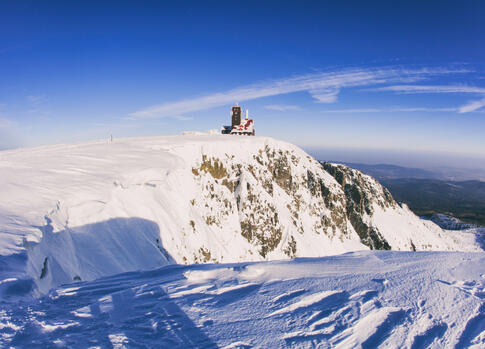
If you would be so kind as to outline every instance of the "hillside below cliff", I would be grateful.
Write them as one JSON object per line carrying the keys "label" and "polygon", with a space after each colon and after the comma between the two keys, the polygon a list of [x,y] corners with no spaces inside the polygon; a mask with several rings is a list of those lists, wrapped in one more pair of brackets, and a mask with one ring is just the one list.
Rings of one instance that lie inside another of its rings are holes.
{"label": "hillside below cliff", "polygon": [[214,135],[181,136],[124,139],[113,141],[51,146],[0,152],[0,178],[2,189],[0,200],[0,262],[2,266],[0,277],[1,296],[11,297],[21,294],[43,294],[53,286],[80,280],[90,280],[127,271],[155,268],[168,264],[221,263],[325,256],[366,249],[469,251],[481,251],[475,235],[464,232],[443,230],[432,222],[419,219],[404,205],[399,205],[387,190],[371,177],[345,166],[328,163],[321,164],[294,145],[264,137],[243,137]]}

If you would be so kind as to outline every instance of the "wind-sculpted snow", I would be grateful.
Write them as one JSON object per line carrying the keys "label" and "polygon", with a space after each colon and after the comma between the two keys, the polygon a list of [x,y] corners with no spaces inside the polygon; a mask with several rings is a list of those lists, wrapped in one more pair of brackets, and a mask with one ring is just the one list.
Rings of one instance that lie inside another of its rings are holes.
{"label": "wind-sculpted snow", "polygon": [[149,347],[158,348],[315,348],[375,348],[379,347],[402,348],[483,348],[485,344],[485,253],[409,252],[367,251],[329,257],[286,261],[212,265],[169,266],[149,271],[125,273],[89,282],[80,282],[60,287],[38,299],[3,305],[0,314],[0,347],[59,347],[82,348],[88,347],[127,348]]}
{"label": "wind-sculpted snow", "polygon": [[318,162],[296,146],[265,137],[236,137],[221,135],[194,135],[129,139],[43,147],[0,152],[0,181],[2,192],[0,199],[0,298],[13,298],[30,294],[39,295],[62,283],[90,280],[123,272],[159,267],[167,264],[218,263],[270,260],[324,256],[365,249],[475,251],[482,250],[473,233],[444,231],[432,222],[419,219],[407,207],[397,204],[387,190],[370,177],[344,166]]}

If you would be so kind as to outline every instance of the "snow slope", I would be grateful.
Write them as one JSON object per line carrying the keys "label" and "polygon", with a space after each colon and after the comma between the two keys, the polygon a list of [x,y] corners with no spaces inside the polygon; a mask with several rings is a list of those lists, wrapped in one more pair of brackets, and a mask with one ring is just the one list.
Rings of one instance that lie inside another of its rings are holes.
{"label": "snow slope", "polygon": [[0,312],[0,346],[30,347],[177,348],[283,348],[329,348],[484,348],[485,341],[485,253],[364,251],[329,257],[297,259],[286,261],[211,265],[169,266],[149,271],[125,273],[89,282],[81,282],[58,288],[41,298],[3,306]]}
{"label": "snow slope", "polygon": [[173,263],[188,264],[192,263],[253,261],[324,256],[365,249],[428,250],[449,250],[476,251],[481,249],[474,234],[445,231],[433,223],[419,219],[408,209],[397,204],[386,190],[370,177],[341,165],[321,164],[293,145],[266,137],[235,137],[219,135],[187,135],[179,136],[126,139],[24,149],[0,152],[0,181],[2,192],[0,199],[0,297],[8,298],[32,294],[45,294],[51,287],[79,280],[90,280],[129,271],[153,268]]}

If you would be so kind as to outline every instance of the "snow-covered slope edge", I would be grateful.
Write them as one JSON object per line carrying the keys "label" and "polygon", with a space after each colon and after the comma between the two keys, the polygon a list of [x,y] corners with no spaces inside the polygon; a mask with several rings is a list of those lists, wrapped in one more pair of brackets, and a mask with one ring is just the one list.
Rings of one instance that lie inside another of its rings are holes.
{"label": "snow-covered slope edge", "polygon": [[169,263],[237,262],[332,255],[348,251],[365,249],[428,250],[480,250],[473,236],[447,233],[431,222],[421,220],[405,207],[399,206],[387,191],[370,177],[341,165],[321,164],[293,145],[265,137],[236,137],[213,135],[209,136],[181,136],[126,139],[111,143],[96,142],[0,152],[0,174],[3,195],[0,199],[0,251],[3,265],[0,288],[4,295],[27,293],[35,289],[43,293],[53,286],[78,280],[89,280],[126,271],[153,268]]}

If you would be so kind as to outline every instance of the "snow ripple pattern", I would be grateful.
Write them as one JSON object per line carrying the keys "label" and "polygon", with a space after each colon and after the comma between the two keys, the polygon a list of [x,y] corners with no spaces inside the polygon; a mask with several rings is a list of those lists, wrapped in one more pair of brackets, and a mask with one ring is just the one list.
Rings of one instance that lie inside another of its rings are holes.
{"label": "snow ripple pattern", "polygon": [[125,273],[93,281],[63,286],[36,300],[13,303],[0,311],[0,347],[85,347],[228,348],[316,348],[469,348],[483,348],[485,344],[485,295],[484,253],[458,253],[356,252],[340,256],[287,261],[216,265],[170,266],[150,271]]}

